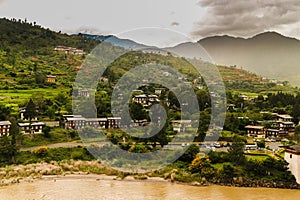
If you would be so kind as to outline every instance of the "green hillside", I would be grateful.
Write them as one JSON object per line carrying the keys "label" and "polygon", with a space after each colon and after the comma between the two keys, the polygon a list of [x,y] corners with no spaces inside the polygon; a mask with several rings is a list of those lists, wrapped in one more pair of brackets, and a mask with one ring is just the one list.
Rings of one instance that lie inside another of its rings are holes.
{"label": "green hillside", "polygon": [[[51,31],[36,24],[18,20],[14,20],[0,19],[0,99],[2,103],[16,107],[25,102],[32,96],[40,95],[46,98],[51,98],[60,93],[70,94],[71,89],[77,72],[85,58],[86,54],[82,55],[69,54],[53,50],[58,46],[64,46],[81,49],[88,54],[99,42],[82,36],[72,36]],[[180,72],[187,75],[189,80],[193,81],[199,77],[196,70],[185,59],[174,57],[170,55],[162,55],[138,52],[130,52],[116,60],[111,66],[109,71],[106,75],[110,77],[111,82],[115,82],[119,78],[132,67],[146,63],[157,63],[172,66]],[[246,93],[250,93],[255,96],[259,93],[263,94],[272,91],[284,91],[293,92],[293,88],[289,86],[287,82],[281,83],[272,83],[268,80],[254,74],[235,67],[228,67],[218,66],[224,81],[227,89],[237,92]],[[47,83],[46,79],[46,75],[53,75],[57,77],[55,83]]]}
{"label": "green hillside", "polygon": [[[54,32],[48,29],[45,29],[34,23],[28,23],[24,21],[14,20],[0,19],[0,100],[6,104],[21,104],[33,95],[38,94],[42,96],[49,97],[54,96],[58,91],[62,92],[70,90],[77,70],[81,65],[85,55],[66,54],[63,52],[54,51],[56,46],[66,46],[81,49],[85,52],[91,51],[99,42],[79,36],[71,36]],[[58,77],[56,83],[47,83],[45,79],[47,75],[54,75]]]}
{"label": "green hillside", "polygon": [[81,49],[87,52],[91,51],[99,42],[81,37],[82,36],[71,36],[54,32],[48,29],[45,29],[38,25],[14,20],[0,19],[0,77],[1,81],[0,86],[1,89],[30,89],[40,87],[39,84],[43,82],[43,76],[50,74],[59,76],[58,86],[70,86],[68,82],[74,75],[77,67],[81,65],[84,55],[77,55],[61,53],[54,51],[55,46],[66,46]]}

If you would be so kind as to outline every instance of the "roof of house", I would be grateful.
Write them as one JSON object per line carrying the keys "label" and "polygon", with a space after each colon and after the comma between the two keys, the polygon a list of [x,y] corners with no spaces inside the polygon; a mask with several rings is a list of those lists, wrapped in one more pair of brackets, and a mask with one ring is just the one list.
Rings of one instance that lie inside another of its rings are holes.
{"label": "roof of house", "polygon": [[158,98],[158,96],[156,95],[148,95],[149,98]]}
{"label": "roof of house", "polygon": [[91,122],[105,121],[107,121],[107,118],[86,118],[86,121]]}
{"label": "roof of house", "polygon": [[69,116],[69,118],[78,117],[82,117],[82,115],[63,115],[64,118],[68,118]]}
{"label": "roof of house", "polygon": [[257,126],[249,125],[244,127],[247,129],[264,129],[264,126]]}
{"label": "roof of house", "polygon": [[290,115],[286,114],[281,114],[283,115],[277,114],[277,117],[285,119],[292,119],[292,117]]}
{"label": "roof of house", "polygon": [[[290,146],[287,150],[288,151],[294,151],[295,153],[300,153],[300,145],[292,145],[294,146]],[[298,154],[298,155],[299,155],[300,154]]]}
{"label": "roof of house", "polygon": [[19,128],[20,127],[23,127],[30,126],[30,123],[18,123]]}
{"label": "roof of house", "polygon": [[85,121],[86,119],[87,118],[79,117],[70,117],[65,119],[68,121]]}
{"label": "roof of house", "polygon": [[281,122],[281,124],[288,125],[294,125],[294,123],[292,122]]}
{"label": "roof of house", "polygon": [[145,95],[138,95],[134,96],[134,98],[147,98],[147,96]]}
{"label": "roof of house", "polygon": [[12,124],[8,121],[0,121],[0,125],[10,125]]}
{"label": "roof of house", "polygon": [[46,124],[43,122],[35,122],[37,123],[33,123],[30,125],[35,126],[44,126]]}
{"label": "roof of house", "polygon": [[267,129],[267,131],[272,132],[279,132],[281,130],[275,129]]}
{"label": "roof of house", "polygon": [[191,120],[172,120],[171,123],[190,123],[193,121]]}
{"label": "roof of house", "polygon": [[111,120],[121,120],[121,117],[109,117],[106,119]]}
{"label": "roof of house", "polygon": [[50,75],[45,76],[48,78],[56,78],[56,76]]}

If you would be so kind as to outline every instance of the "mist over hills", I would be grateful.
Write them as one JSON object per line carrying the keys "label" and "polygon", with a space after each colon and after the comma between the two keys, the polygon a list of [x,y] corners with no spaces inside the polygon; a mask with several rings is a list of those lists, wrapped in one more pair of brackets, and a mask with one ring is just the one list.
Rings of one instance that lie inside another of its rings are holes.
{"label": "mist over hills", "polygon": [[[272,79],[277,79],[283,81],[289,81],[292,85],[300,86],[300,41],[296,39],[287,37],[275,32],[265,32],[250,38],[239,38],[226,35],[209,37],[199,40],[198,43],[186,42],[170,48],[164,48],[164,50],[171,51],[181,56],[192,58],[200,58],[206,61],[211,61],[218,65],[235,66],[247,70]],[[102,36],[83,34],[84,37],[110,42],[115,45],[134,50],[149,47],[147,46],[128,39],[121,39],[115,36]]]}
{"label": "mist over hills", "polygon": [[[299,86],[300,84],[300,41],[296,39],[287,37],[275,32],[265,32],[248,39],[231,37],[232,36],[215,36],[202,39],[198,42],[207,52],[215,63],[217,64],[230,66],[235,65],[240,68],[242,68],[266,77],[281,80],[288,80],[291,84]],[[187,57],[194,57],[201,58],[201,55],[194,53],[198,47],[197,43],[184,43],[168,49],[181,53],[185,52]]]}
{"label": "mist over hills", "polygon": [[98,35],[84,34],[80,34],[83,36],[87,38],[93,39],[95,40],[109,42],[116,46],[122,47],[126,49],[130,49],[134,50],[148,48],[148,46],[138,43],[132,40],[126,39],[122,39],[117,37],[113,35]]}

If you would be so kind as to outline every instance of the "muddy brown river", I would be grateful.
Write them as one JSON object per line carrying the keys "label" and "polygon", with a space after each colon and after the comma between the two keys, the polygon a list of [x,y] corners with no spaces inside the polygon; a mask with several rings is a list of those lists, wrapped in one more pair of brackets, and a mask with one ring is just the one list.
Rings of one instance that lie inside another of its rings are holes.
{"label": "muddy brown river", "polygon": [[257,188],[241,188],[217,186],[212,186],[200,187],[177,184],[157,180],[143,181],[125,180],[121,181],[104,178],[98,178],[94,176],[66,176],[68,177],[54,178],[46,178],[29,183],[25,182],[22,182],[18,184],[0,187],[0,200],[36,200],[40,199],[45,200],[51,199],[56,200],[85,200],[83,199],[92,200],[115,200],[119,199],[130,200],[141,199],[146,200],[151,199],[182,200],[186,199],[205,200],[267,200],[271,199],[278,200],[300,200],[300,190]]}

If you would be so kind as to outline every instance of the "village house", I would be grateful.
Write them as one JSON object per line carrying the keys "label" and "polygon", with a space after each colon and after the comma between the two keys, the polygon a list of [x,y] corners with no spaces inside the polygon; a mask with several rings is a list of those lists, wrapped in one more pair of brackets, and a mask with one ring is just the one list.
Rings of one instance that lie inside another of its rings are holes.
{"label": "village house", "polygon": [[133,101],[137,103],[143,104],[143,106],[148,106],[156,102],[159,102],[158,96],[156,95],[147,95],[143,94],[141,95],[136,95],[133,97]]}
{"label": "village house", "polygon": [[18,125],[20,129],[20,133],[25,134],[41,134],[43,132],[43,128],[45,125],[45,123],[43,122],[37,122],[35,123],[31,123],[33,124],[27,123],[18,123]]}
{"label": "village house", "polygon": [[83,128],[85,126],[86,118],[85,118],[81,116],[76,116],[72,117],[67,117],[65,120],[65,127],[66,129],[70,129],[75,130]]}
{"label": "village house", "polygon": [[20,129],[20,133],[23,134],[30,134],[31,133],[30,124],[31,123],[18,123],[18,125]]}
{"label": "village house", "polygon": [[247,133],[248,137],[261,138],[265,138],[265,130],[264,126],[259,126],[247,125],[249,126],[245,126],[245,128],[247,131]]}
{"label": "village house", "polygon": [[55,51],[64,52],[66,54],[82,55],[84,54],[84,51],[83,50],[72,47],[62,46],[58,46],[54,48]]}
{"label": "village house", "polygon": [[148,100],[150,103],[159,102],[158,96],[156,95],[148,95]]}
{"label": "village house", "polygon": [[274,137],[276,138],[278,135],[279,137],[279,132],[281,132],[277,129],[267,129],[266,132],[266,138],[273,138],[271,137],[275,138]]}
{"label": "village house", "polygon": [[173,120],[169,123],[172,125],[173,129],[173,131],[175,131],[179,133],[181,132],[185,132],[186,128],[188,128],[192,127],[192,124],[191,120]]}
{"label": "village house", "polygon": [[141,120],[132,120],[130,124],[130,127],[134,127],[145,126],[149,124],[148,120],[147,119],[143,119]]}
{"label": "village house", "polygon": [[58,121],[46,121],[42,123],[46,124],[44,125],[50,127],[55,128],[60,126],[60,122]]}
{"label": "village house", "polygon": [[107,128],[120,128],[121,126],[121,118],[119,117],[108,117],[107,120]]}
{"label": "village house", "polygon": [[166,90],[165,88],[155,88],[155,93],[156,95],[160,95],[164,93]]}
{"label": "village house", "polygon": [[41,122],[35,122],[37,123],[32,123],[31,126],[32,128],[31,129],[33,134],[38,134],[42,133],[43,128],[45,125],[45,123]]}
{"label": "village house", "polygon": [[79,96],[85,97],[89,97],[90,95],[90,91],[88,90],[80,90],[78,93]]}
{"label": "village house", "polygon": [[[26,111],[26,109],[24,108],[20,108],[19,111],[21,120],[28,121],[29,121],[29,119],[25,118],[24,114]],[[31,121],[38,121],[38,117],[35,117],[31,119]]]}
{"label": "village house", "polygon": [[7,136],[9,135],[9,132],[11,124],[9,121],[0,121],[0,136],[8,135]]}
{"label": "village house", "polygon": [[85,125],[88,126],[96,128],[105,128],[107,123],[107,118],[86,118]]}
{"label": "village house", "polygon": [[86,126],[96,128],[120,128],[121,126],[121,118],[119,117],[98,118],[87,118],[83,117],[80,115],[63,115],[65,129],[68,129],[75,130],[83,128]]}
{"label": "village house", "polygon": [[278,130],[287,132],[292,135],[294,133],[295,125],[292,120],[293,119],[290,115],[286,114],[280,114],[275,113],[271,114],[273,115],[275,121],[273,125]]}
{"label": "village house", "polygon": [[47,75],[46,78],[46,82],[53,83],[57,82],[56,81],[56,76],[51,75]]}
{"label": "village house", "polygon": [[280,114],[274,113],[272,114],[277,122],[292,122],[292,118],[293,119],[290,115],[286,114]]}
{"label": "village house", "polygon": [[287,149],[286,149],[284,158],[289,164],[289,169],[291,172],[295,177],[298,184],[300,184],[300,146],[298,145],[294,145]]}
{"label": "village house", "polygon": [[245,101],[248,101],[249,99],[250,98],[246,95],[241,95],[240,98],[241,98]]}
{"label": "village house", "polygon": [[147,99],[148,101],[147,95],[143,95],[145,94],[141,95],[136,95],[133,97],[133,101],[137,103],[143,104],[147,104]]}

